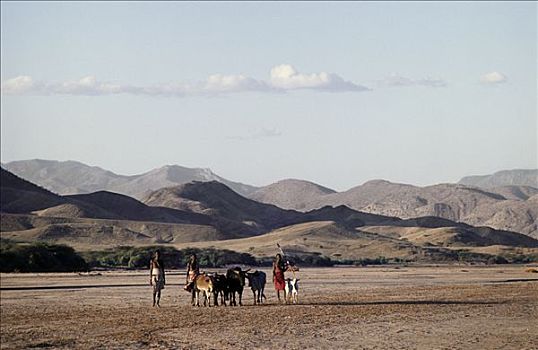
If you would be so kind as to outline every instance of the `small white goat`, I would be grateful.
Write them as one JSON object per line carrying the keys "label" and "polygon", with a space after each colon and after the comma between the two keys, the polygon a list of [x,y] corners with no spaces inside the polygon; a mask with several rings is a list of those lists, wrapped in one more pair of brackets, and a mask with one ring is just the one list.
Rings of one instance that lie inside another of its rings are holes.
{"label": "small white goat", "polygon": [[286,303],[294,303],[294,304],[298,303],[298,285],[299,279],[294,278],[292,279],[288,278],[286,279],[285,290],[285,297]]}

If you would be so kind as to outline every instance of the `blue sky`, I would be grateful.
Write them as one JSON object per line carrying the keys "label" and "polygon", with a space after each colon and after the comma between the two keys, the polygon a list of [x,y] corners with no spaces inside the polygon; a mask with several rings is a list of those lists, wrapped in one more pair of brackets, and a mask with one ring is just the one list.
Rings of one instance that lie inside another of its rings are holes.
{"label": "blue sky", "polygon": [[348,3],[170,3],[82,3],[2,2],[1,55],[2,94],[1,115],[1,162],[33,158],[77,160],[124,174],[140,173],[165,164],[210,168],[223,177],[262,186],[284,178],[303,178],[340,190],[377,178],[420,185],[457,181],[461,176],[491,172],[506,168],[537,168],[537,3],[518,3]]}

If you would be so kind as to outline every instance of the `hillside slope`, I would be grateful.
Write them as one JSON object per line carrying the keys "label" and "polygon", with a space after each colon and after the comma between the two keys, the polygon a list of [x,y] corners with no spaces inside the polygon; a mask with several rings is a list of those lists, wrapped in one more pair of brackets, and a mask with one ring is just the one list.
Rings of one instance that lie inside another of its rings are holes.
{"label": "hillside slope", "polygon": [[[475,250],[489,249],[488,254],[500,252],[504,254],[538,254],[538,241],[522,235],[517,236],[527,241],[521,243],[519,247],[497,245],[493,246],[488,244],[499,240],[496,232],[483,233],[483,238],[473,232],[468,232],[455,228],[443,228],[431,229],[392,227],[380,227],[377,233],[375,227],[366,227],[355,230],[348,229],[331,221],[319,221],[298,224],[280,228],[259,236],[232,240],[210,241],[176,244],[178,248],[193,247],[205,248],[212,247],[249,253],[259,257],[271,257],[278,252],[277,243],[284,249],[285,254],[291,258],[307,256],[324,256],[336,260],[348,260],[375,259],[380,257],[410,261],[457,261],[462,251],[471,253]],[[444,239],[443,244],[432,244],[422,238],[433,234]]]}
{"label": "hillside slope", "polygon": [[104,249],[116,246],[127,245],[136,246],[140,245],[171,244],[189,242],[238,238],[231,234],[223,233],[214,227],[209,225],[175,224],[125,220],[109,220],[84,218],[49,217],[30,215],[1,213],[0,237],[25,242],[43,241],[47,242],[67,244],[79,250],[85,250]]}
{"label": "hillside slope", "polygon": [[0,204],[0,211],[6,212],[21,213],[43,209],[62,204],[66,202],[63,198],[29,182],[0,167],[0,189],[1,197]]}

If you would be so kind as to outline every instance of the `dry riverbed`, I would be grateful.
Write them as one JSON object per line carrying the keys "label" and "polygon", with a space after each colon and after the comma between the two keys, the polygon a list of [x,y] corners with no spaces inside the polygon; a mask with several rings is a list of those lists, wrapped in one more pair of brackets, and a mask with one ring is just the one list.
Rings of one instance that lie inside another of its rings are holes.
{"label": "dry riverbed", "polygon": [[412,267],[322,268],[302,269],[298,276],[300,280],[300,303],[296,305],[279,305],[270,280],[266,289],[267,303],[261,306],[252,306],[253,298],[250,289],[244,290],[244,307],[191,307],[189,294],[181,289],[180,283],[184,281],[184,274],[173,270],[169,273],[160,308],[151,308],[151,293],[146,272],[107,272],[84,274],[1,274],[1,349],[33,348],[132,349],[156,348],[215,349],[272,349],[276,348],[299,349],[311,348],[328,349],[538,349],[538,274],[526,272],[524,266],[473,267],[469,266],[443,266],[439,267]]}

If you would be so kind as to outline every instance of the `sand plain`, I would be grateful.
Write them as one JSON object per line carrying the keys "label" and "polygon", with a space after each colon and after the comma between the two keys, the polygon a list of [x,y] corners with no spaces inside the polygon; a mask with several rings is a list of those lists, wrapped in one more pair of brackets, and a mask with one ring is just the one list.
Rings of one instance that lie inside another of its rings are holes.
{"label": "sand plain", "polygon": [[244,307],[193,307],[189,305],[191,296],[180,288],[185,278],[183,271],[169,271],[160,309],[151,307],[151,293],[147,271],[107,271],[86,273],[1,274],[1,349],[41,348],[116,349],[268,349],[280,348],[295,349],[538,349],[538,274],[526,272],[526,266],[452,266],[407,266],[304,268],[298,274],[300,281],[300,303],[296,305],[278,304],[272,284],[268,280],[266,305],[253,306],[252,292],[247,288],[244,294]]}

